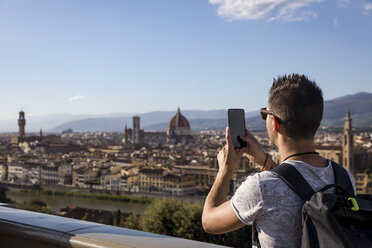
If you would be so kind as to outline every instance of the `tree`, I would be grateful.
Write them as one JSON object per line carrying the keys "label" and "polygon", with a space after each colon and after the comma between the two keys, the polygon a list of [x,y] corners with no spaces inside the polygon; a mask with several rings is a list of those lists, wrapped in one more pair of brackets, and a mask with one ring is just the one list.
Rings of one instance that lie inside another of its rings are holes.
{"label": "tree", "polygon": [[227,245],[237,247],[251,247],[251,227],[247,226],[236,231],[221,235],[214,235],[206,233],[202,227],[201,221],[202,209],[202,204],[193,202],[170,200],[172,199],[166,199],[162,200],[156,200],[145,209],[144,213],[140,216],[132,215],[128,217],[123,226],[127,228],[136,229],[144,231],[177,237],[196,240],[211,243]]}
{"label": "tree", "polygon": [[36,199],[35,200],[31,200],[25,201],[22,203],[16,203],[14,204],[16,208],[21,209],[37,212],[51,214],[55,214],[47,205],[46,203],[40,200]]}
{"label": "tree", "polygon": [[140,216],[138,215],[132,214],[126,218],[125,222],[121,223],[120,226],[131,229],[139,230],[143,230],[139,227]]}

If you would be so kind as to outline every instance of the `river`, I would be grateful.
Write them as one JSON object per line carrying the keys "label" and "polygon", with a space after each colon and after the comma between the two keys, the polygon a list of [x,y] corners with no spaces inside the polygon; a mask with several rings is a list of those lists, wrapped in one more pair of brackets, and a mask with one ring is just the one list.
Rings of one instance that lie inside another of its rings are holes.
{"label": "river", "polygon": [[143,212],[147,205],[140,203],[124,202],[116,201],[93,199],[85,198],[68,196],[52,195],[42,195],[31,192],[22,192],[16,189],[11,189],[7,191],[7,197],[18,203],[21,203],[27,200],[32,200],[37,199],[42,201],[46,203],[53,211],[57,213],[63,208],[67,206],[75,206],[85,208],[97,209],[111,211],[116,211],[120,209],[121,212],[139,214]]}

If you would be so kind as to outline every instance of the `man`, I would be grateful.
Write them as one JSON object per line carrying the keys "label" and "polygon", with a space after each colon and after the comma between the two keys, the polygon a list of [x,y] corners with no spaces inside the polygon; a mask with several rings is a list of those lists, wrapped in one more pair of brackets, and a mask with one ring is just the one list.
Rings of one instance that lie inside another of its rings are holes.
{"label": "man", "polygon": [[[235,151],[231,141],[229,128],[226,128],[226,144],[218,155],[219,171],[215,181],[205,201],[202,217],[202,223],[205,231],[217,234],[229,232],[247,225],[253,225],[253,232],[258,233],[258,239],[261,247],[301,247],[301,232],[302,228],[301,211],[303,200],[277,176],[268,170],[276,165],[273,161],[264,151],[253,135],[247,131],[246,137],[240,137],[247,142],[247,147]],[[323,98],[321,89],[304,75],[293,74],[276,78],[271,88],[267,108],[261,109],[261,116],[266,122],[266,127],[270,140],[279,150],[281,160],[294,166],[306,179],[312,188],[316,191],[329,184],[335,183],[331,162],[316,153],[313,140],[323,115]],[[240,158],[243,154],[256,163],[261,165],[263,171],[247,177],[246,181],[238,188],[231,200],[226,200],[229,183]],[[350,172],[349,174],[355,190],[355,183]],[[257,245],[254,239],[253,246]]]}

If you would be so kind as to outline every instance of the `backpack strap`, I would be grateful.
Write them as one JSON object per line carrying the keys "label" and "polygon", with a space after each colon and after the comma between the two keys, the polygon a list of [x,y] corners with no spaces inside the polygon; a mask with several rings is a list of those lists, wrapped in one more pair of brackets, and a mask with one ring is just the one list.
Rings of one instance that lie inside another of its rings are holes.
{"label": "backpack strap", "polygon": [[349,175],[346,170],[344,168],[333,161],[331,161],[331,162],[333,169],[335,181],[335,184],[341,187],[351,196],[355,195],[354,194],[354,189],[351,182]]}
{"label": "backpack strap", "polygon": [[271,171],[284,181],[291,189],[305,201],[306,201],[310,200],[311,196],[315,193],[311,186],[310,186],[306,180],[296,168],[291,165],[286,163],[283,163],[278,166],[271,170]]}

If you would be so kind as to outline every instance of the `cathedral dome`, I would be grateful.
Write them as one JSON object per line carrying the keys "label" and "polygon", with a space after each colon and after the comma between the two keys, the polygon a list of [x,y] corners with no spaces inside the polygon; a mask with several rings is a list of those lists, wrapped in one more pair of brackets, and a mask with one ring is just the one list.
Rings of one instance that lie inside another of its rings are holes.
{"label": "cathedral dome", "polygon": [[170,135],[189,135],[191,134],[191,130],[189,122],[186,118],[186,117],[181,114],[180,109],[179,107],[176,114],[170,121],[169,121],[167,130],[167,134]]}

